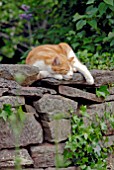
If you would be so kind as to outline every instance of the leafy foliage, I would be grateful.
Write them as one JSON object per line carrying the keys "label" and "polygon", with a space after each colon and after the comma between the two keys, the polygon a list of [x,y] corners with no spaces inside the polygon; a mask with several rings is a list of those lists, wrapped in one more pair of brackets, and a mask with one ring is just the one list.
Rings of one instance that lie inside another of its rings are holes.
{"label": "leafy foliage", "polygon": [[[80,113],[82,116],[80,117],[75,114],[73,115],[72,120],[72,133],[69,137],[67,142],[66,143],[64,155],[65,156],[66,164],[67,165],[74,164],[72,165],[78,166],[83,170],[89,170],[94,169],[101,170],[106,170],[106,163],[107,153],[110,152],[111,152],[111,148],[107,148],[106,146],[107,141],[106,138],[103,137],[103,133],[107,131],[107,127],[106,120],[109,120],[107,121],[112,122],[112,127],[114,127],[113,125],[114,121],[114,116],[109,113],[105,113],[104,117],[101,119],[97,114],[96,117],[96,123],[93,123],[93,122],[90,117],[87,113],[86,110],[86,106],[82,106],[80,112]],[[85,118],[88,120],[88,124],[86,126],[84,120]],[[102,139],[102,143],[101,145],[101,141]]]}
{"label": "leafy foliage", "polygon": [[96,93],[97,97],[101,97],[106,98],[106,96],[108,96],[110,94],[108,90],[108,88],[105,84],[104,86],[100,86],[102,87],[96,89]]}
{"label": "leafy foliage", "polygon": [[[8,62],[16,63],[21,61],[23,63],[26,56],[31,47],[41,44],[50,43],[59,43],[60,41],[64,41],[70,44],[78,55],[82,62],[87,63],[90,68],[107,69],[114,69],[113,63],[114,59],[113,51],[114,53],[114,14],[113,16],[114,9],[114,5],[113,0],[101,0],[103,1],[95,0],[90,0],[86,1],[74,0],[70,1],[66,0],[61,1],[59,0],[39,0],[37,1],[33,0],[29,1],[27,0],[19,1],[3,0],[0,4],[0,35],[1,39],[0,52],[0,59],[3,63]],[[24,4],[28,8],[23,8]]]}

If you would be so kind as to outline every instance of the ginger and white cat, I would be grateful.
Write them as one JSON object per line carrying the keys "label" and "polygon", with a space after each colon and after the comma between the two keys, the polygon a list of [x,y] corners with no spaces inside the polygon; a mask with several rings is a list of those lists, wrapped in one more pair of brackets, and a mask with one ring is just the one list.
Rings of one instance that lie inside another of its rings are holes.
{"label": "ginger and white cat", "polygon": [[72,79],[73,75],[74,72],[79,71],[85,78],[88,84],[94,84],[94,80],[91,74],[85,65],[84,65],[79,61],[71,47],[66,43],[61,43],[57,45],[41,45],[32,49],[29,53],[26,59],[26,64],[29,64],[38,67],[40,71],[38,75],[38,79],[49,77],[52,77],[60,80],[64,79],[67,80]]}

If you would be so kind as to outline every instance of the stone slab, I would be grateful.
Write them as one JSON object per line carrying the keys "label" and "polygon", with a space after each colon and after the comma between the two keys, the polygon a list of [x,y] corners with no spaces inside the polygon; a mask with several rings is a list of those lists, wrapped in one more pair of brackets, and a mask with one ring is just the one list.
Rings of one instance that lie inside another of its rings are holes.
{"label": "stone slab", "polygon": [[[91,87],[98,87],[102,85],[104,85],[113,84],[114,82],[114,70],[111,71],[107,70],[94,70],[96,69],[90,71],[95,80],[95,84],[93,85],[89,85]],[[83,74],[78,73],[74,73],[73,77],[72,79],[67,81],[68,80],[57,80],[53,78],[48,78],[41,80],[45,82],[45,81],[49,83],[49,84],[56,85],[61,85],[68,84],[66,85],[74,84],[78,85],[79,84],[84,85],[88,85],[88,83],[86,81],[82,75]]]}
{"label": "stone slab", "polygon": [[95,94],[87,92],[84,91],[79,89],[67,86],[60,85],[59,88],[59,93],[65,96],[75,98],[81,98],[95,102],[96,102],[100,103],[104,101],[102,98],[98,98]]}
{"label": "stone slab", "polygon": [[75,102],[72,100],[66,98],[59,95],[55,95],[45,94],[41,99],[35,102],[34,101],[34,105],[37,111],[40,115],[42,120],[50,121],[54,119],[54,116],[58,114],[59,115],[63,115],[63,118],[67,118],[71,115],[69,114],[71,110],[75,113],[77,110],[77,102]]}
{"label": "stone slab", "polygon": [[0,97],[0,108],[2,108],[4,104],[9,104],[13,107],[18,107],[16,106],[24,105],[25,104],[25,100],[24,97],[14,96],[4,96]]}
{"label": "stone slab", "polygon": [[[19,142],[19,146],[23,146],[23,147],[31,144],[35,144],[42,143],[43,139],[43,131],[41,126],[36,120],[32,114],[26,114],[26,118],[24,124],[23,123],[23,128],[20,135]],[[13,133],[11,125],[10,126],[9,122],[4,122],[1,118],[0,120],[0,149],[8,148],[12,148],[15,147],[16,142],[15,139],[14,133]]]}
{"label": "stone slab", "polygon": [[[10,167],[14,167],[15,165],[15,150],[11,150],[5,149],[3,150],[1,150],[0,153],[0,169],[4,168],[5,169],[9,167],[10,169]],[[20,149],[19,154],[20,159],[21,161],[21,165],[24,166],[29,166],[33,165],[33,161],[28,152],[26,149]]]}
{"label": "stone slab", "polygon": [[54,167],[56,164],[56,160],[55,156],[57,152],[59,157],[60,156],[63,154],[64,148],[64,144],[58,144],[58,146],[57,146],[53,144],[46,143],[44,144],[43,144],[39,146],[35,146],[31,147],[31,155],[34,162],[34,167],[37,168],[41,168]]}
{"label": "stone slab", "polygon": [[44,132],[44,137],[46,141],[51,142],[58,142],[65,141],[71,133],[71,121],[68,119],[63,119],[59,120],[54,120],[50,122],[42,121],[42,124]]}
{"label": "stone slab", "polygon": [[31,65],[17,64],[0,64],[0,78],[4,78],[8,80],[15,80],[20,84],[26,86],[24,85],[29,85],[33,83],[33,82],[37,80],[37,76],[39,72],[39,71],[38,67],[30,66]]}
{"label": "stone slab", "polygon": [[14,95],[25,96],[41,97],[45,94],[47,93],[48,95],[48,93],[51,94],[56,94],[56,91],[52,89],[45,88],[41,87],[20,87],[22,88],[18,88],[9,90],[9,93]]}

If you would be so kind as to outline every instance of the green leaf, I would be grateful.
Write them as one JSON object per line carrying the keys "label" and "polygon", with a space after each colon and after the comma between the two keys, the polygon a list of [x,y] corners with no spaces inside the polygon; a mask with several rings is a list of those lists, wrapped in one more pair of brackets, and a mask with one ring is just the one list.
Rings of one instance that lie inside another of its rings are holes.
{"label": "green leaf", "polygon": [[85,24],[86,26],[86,20],[81,20],[77,22],[76,26],[77,30],[78,30],[82,29]]}
{"label": "green leaf", "polygon": [[79,15],[81,14],[77,13],[73,16],[73,22],[77,22],[76,21],[85,17],[84,15]]}
{"label": "green leaf", "polygon": [[95,0],[88,0],[86,4],[91,4],[95,2]]}
{"label": "green leaf", "polygon": [[110,39],[114,38],[114,32],[109,32],[108,37]]}
{"label": "green leaf", "polygon": [[98,7],[99,12],[101,16],[107,11],[105,10],[109,7],[103,2],[101,2]]}
{"label": "green leaf", "polygon": [[105,84],[104,86],[99,87],[101,88],[96,89],[96,96],[98,97],[102,97],[106,98],[106,96],[108,96],[110,94],[108,90],[108,88]]}
{"label": "green leaf", "polygon": [[7,112],[3,110],[2,111],[0,114],[0,118],[2,118],[6,123],[7,117]]}
{"label": "green leaf", "polygon": [[92,21],[88,21],[88,24],[95,29],[97,29],[97,21],[95,20],[90,20]]}
{"label": "green leaf", "polygon": [[114,13],[114,6],[110,5],[108,6]]}
{"label": "green leaf", "polygon": [[97,13],[98,9],[98,8],[92,6],[94,5],[92,5],[88,7],[87,6],[86,12],[88,15],[93,16]]}
{"label": "green leaf", "polygon": [[114,46],[114,39],[113,39],[110,44],[110,46]]}
{"label": "green leaf", "polygon": [[113,0],[104,0],[105,3],[110,5],[113,6]]}

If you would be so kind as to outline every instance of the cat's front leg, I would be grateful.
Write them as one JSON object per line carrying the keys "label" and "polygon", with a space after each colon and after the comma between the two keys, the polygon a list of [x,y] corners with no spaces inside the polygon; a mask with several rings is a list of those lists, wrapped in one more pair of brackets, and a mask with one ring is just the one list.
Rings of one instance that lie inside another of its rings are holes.
{"label": "cat's front leg", "polygon": [[77,60],[75,64],[75,66],[78,72],[79,70],[80,74],[81,72],[82,74],[85,78],[88,84],[90,84],[90,85],[94,84],[94,79],[91,74],[90,72],[85,65],[84,65],[79,61]]}

